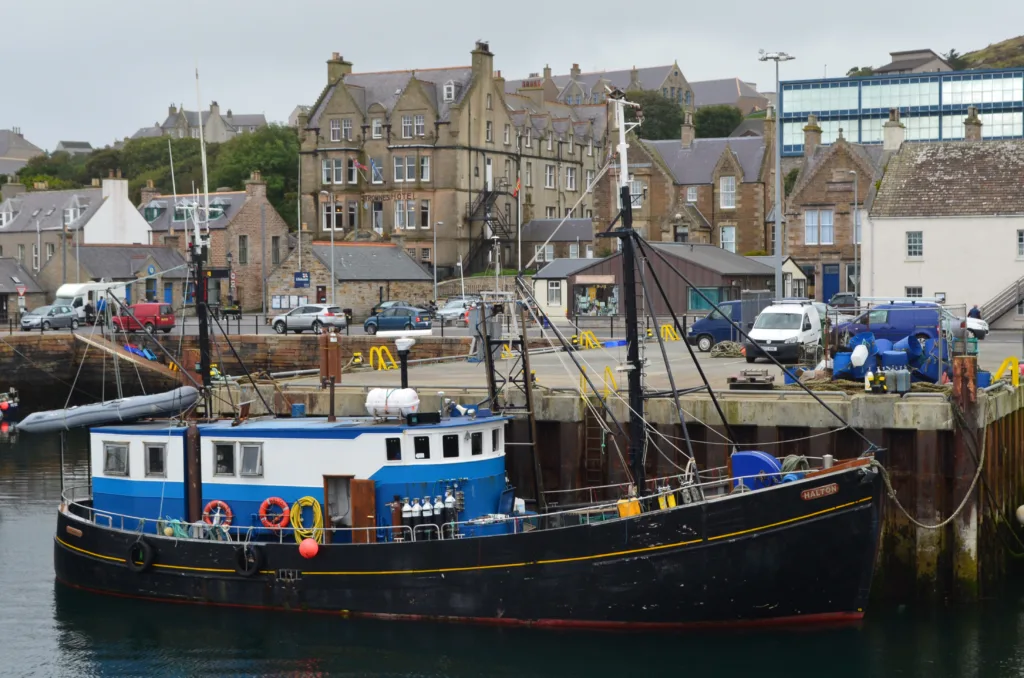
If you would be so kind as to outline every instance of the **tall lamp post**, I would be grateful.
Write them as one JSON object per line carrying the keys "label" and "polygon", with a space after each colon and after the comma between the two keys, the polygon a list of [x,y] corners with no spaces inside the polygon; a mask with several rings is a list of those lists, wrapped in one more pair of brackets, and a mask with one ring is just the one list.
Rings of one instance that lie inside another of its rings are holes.
{"label": "tall lamp post", "polygon": [[226,253],[226,261],[229,272],[228,306],[234,306],[234,298],[235,286],[232,267],[233,261],[233,255],[230,251]]}
{"label": "tall lamp post", "polygon": [[[336,284],[335,271],[335,251],[334,247],[335,229],[335,220],[337,216],[334,212],[334,206],[332,206],[332,219],[330,224],[331,248],[331,306],[335,305],[335,288]],[[325,226],[327,225],[326,212],[326,201],[330,199],[331,194],[327,191],[322,190],[320,193],[322,200],[325,219],[324,217]]]}
{"label": "tall lamp post", "polygon": [[854,222],[853,233],[855,266],[856,276],[854,280],[854,290],[855,296],[859,297],[859,291],[861,274],[859,260],[859,251],[858,247],[861,234],[860,229],[859,200],[859,176],[856,170],[850,170],[849,174],[853,175],[854,179]]}
{"label": "tall lamp post", "polygon": [[455,265],[459,268],[460,274],[460,281],[461,287],[462,299],[465,300],[465,296],[464,277],[461,253],[458,260]]}
{"label": "tall lamp post", "polygon": [[435,225],[433,235],[432,263],[433,275],[433,298],[436,306],[438,304],[437,273],[437,261],[438,257],[437,250],[437,232],[439,228],[443,226],[444,222],[439,220]]}
{"label": "tall lamp post", "polygon": [[792,60],[795,58],[784,52],[766,52],[761,49],[759,60],[763,62],[775,61],[776,67],[776,77],[775,136],[775,191],[774,256],[775,278],[775,292],[777,297],[783,294],[782,283],[782,251],[781,214],[782,210],[781,183],[781,149],[782,143],[781,108],[782,96],[779,79],[779,62]]}

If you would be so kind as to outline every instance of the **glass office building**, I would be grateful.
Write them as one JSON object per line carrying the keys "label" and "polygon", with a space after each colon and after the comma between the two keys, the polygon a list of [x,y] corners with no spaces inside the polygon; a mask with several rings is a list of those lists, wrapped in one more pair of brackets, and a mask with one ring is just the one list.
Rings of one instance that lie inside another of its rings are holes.
{"label": "glass office building", "polygon": [[781,83],[780,108],[782,112],[783,136],[782,154],[786,156],[797,156],[803,153],[804,127],[810,114],[816,115],[822,130],[822,144],[835,142],[840,128],[849,142],[881,143],[883,125],[891,108],[899,109],[907,141],[931,141],[963,139],[968,105],[977,106],[982,123],[982,138],[1024,138],[1024,68],[998,70],[916,73],[850,78],[791,81]]}

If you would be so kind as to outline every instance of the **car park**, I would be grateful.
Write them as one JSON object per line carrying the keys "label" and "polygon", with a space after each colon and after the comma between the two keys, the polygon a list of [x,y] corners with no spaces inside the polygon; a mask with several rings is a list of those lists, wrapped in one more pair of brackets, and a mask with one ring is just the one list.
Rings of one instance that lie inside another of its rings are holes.
{"label": "car park", "polygon": [[345,329],[347,325],[347,318],[343,311],[340,307],[327,304],[308,304],[291,310],[287,313],[277,316],[272,323],[273,329],[279,334],[290,332],[301,333],[308,330],[318,334],[322,332],[324,328],[332,327],[338,330]]}
{"label": "car park", "polygon": [[425,309],[409,306],[391,306],[368,318],[364,323],[364,331],[368,334],[374,335],[379,331],[410,330],[428,330],[432,328],[432,322],[429,315]]}

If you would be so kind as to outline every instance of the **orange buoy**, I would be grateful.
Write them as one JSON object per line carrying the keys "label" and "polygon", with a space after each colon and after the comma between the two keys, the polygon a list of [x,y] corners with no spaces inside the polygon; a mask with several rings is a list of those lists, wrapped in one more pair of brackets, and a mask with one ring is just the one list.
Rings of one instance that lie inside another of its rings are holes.
{"label": "orange buoy", "polygon": [[227,503],[221,500],[212,500],[204,507],[203,516],[203,520],[212,526],[215,517],[220,516],[221,520],[220,524],[227,526],[231,525],[233,518],[233,514]]}
{"label": "orange buoy", "polygon": [[301,541],[299,545],[299,552],[301,556],[307,559],[311,559],[317,555],[319,547],[318,543],[313,538],[306,538]]}
{"label": "orange buoy", "polygon": [[[260,520],[264,527],[275,529],[284,528],[289,525],[290,517],[290,509],[288,505],[282,498],[276,497],[268,497],[261,505],[259,511]],[[280,513],[273,514],[269,513],[270,506],[275,506],[280,509]]]}

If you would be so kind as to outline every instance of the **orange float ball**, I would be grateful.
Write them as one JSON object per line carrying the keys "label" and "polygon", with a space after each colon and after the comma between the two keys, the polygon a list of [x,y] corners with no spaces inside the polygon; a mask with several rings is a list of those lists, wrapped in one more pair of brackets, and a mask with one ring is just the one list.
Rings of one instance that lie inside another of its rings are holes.
{"label": "orange float ball", "polygon": [[317,555],[319,547],[318,543],[313,538],[304,538],[299,545],[299,552],[305,559],[311,559]]}

